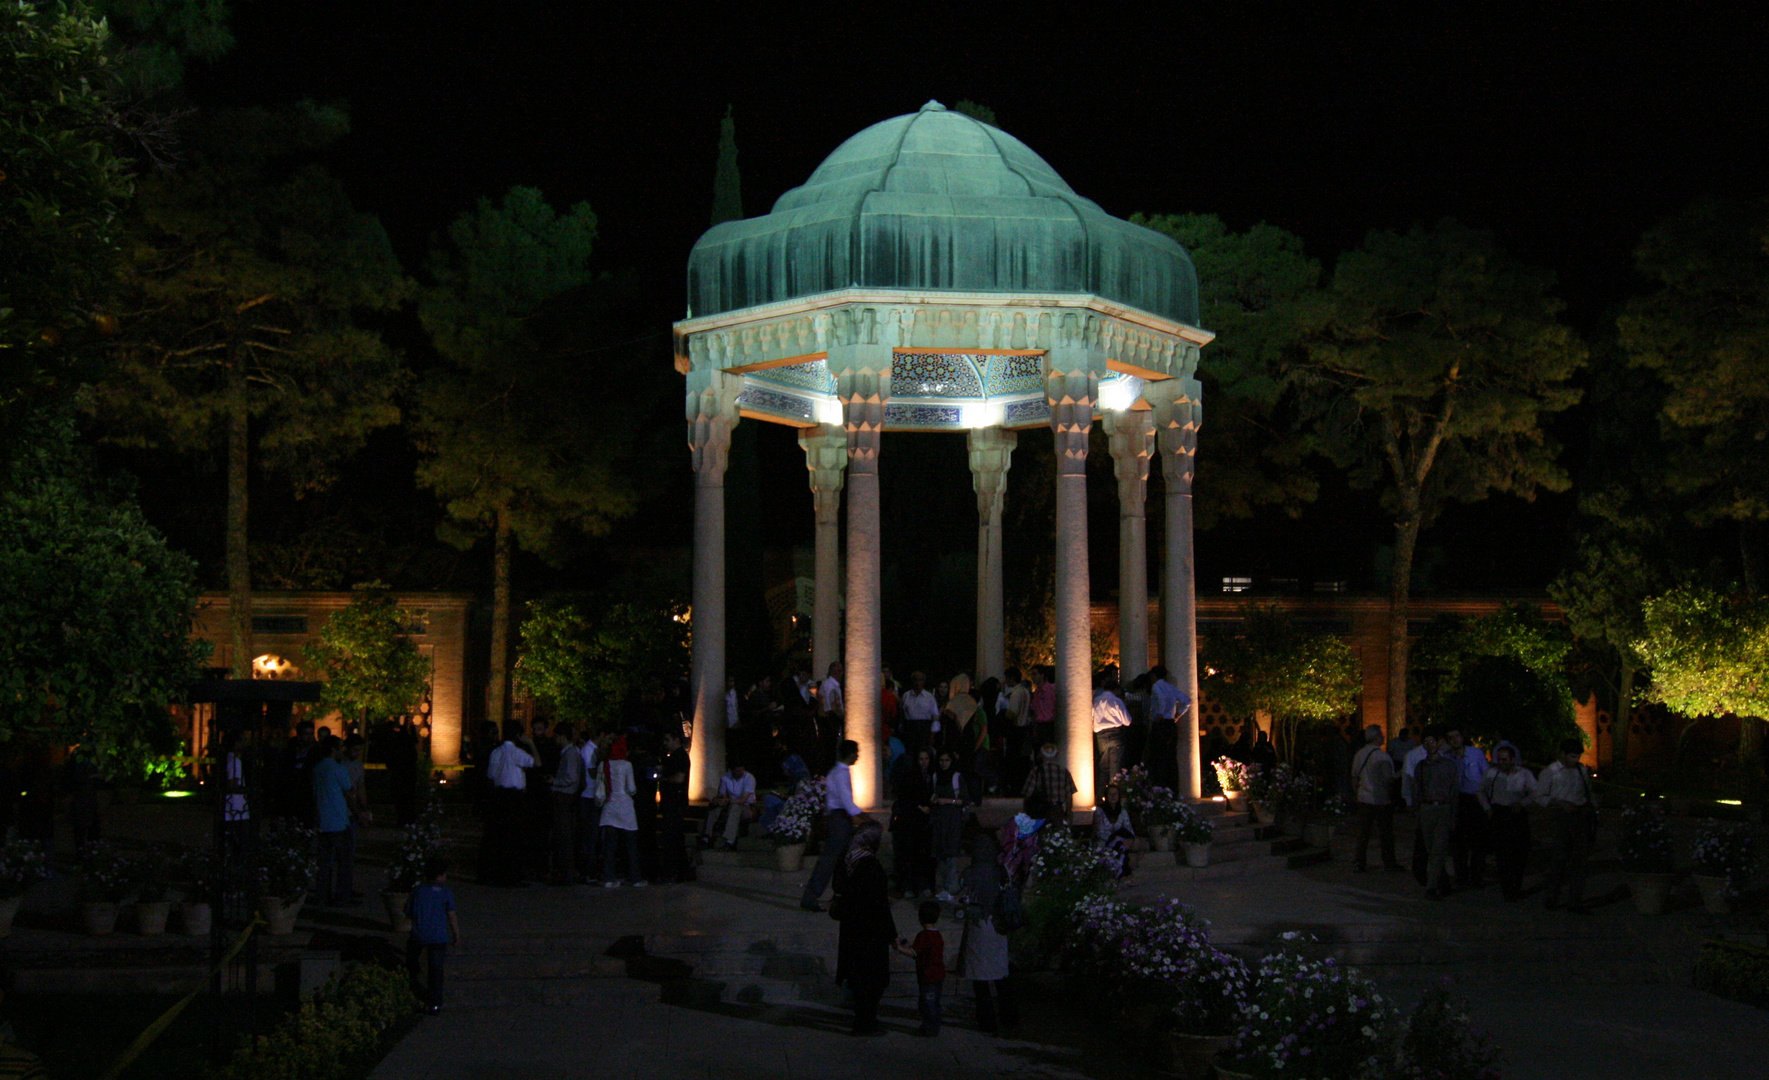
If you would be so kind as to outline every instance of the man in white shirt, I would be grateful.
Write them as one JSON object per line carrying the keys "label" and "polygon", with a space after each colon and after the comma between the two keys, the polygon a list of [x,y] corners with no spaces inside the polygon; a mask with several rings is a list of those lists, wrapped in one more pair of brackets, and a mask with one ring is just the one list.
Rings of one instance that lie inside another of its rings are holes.
{"label": "man in white shirt", "polygon": [[999,710],[1006,736],[1004,784],[1009,791],[1020,789],[1030,768],[1032,749],[1030,745],[1031,724],[1030,691],[1024,682],[1019,667],[1010,667],[1005,672],[1004,683],[999,702]]}
{"label": "man in white shirt", "polygon": [[1120,770],[1126,741],[1130,730],[1131,718],[1127,707],[1114,691],[1110,674],[1102,670],[1094,678],[1095,692],[1092,711],[1093,728],[1096,754],[1096,791],[1103,794],[1111,779]]}
{"label": "man in white shirt", "polygon": [[1489,820],[1489,834],[1503,899],[1516,902],[1521,896],[1523,876],[1530,848],[1528,805],[1533,800],[1536,789],[1535,777],[1528,769],[1517,766],[1515,747],[1502,743],[1495,752],[1495,766],[1483,776],[1477,799]]}
{"label": "man in white shirt", "polygon": [[522,832],[526,770],[536,766],[535,755],[517,741],[526,741],[521,723],[511,722],[506,728],[506,738],[488,757],[486,775],[491,786],[485,837],[486,846],[481,862],[484,884],[514,887],[525,884],[522,863],[524,848]]}
{"label": "man in white shirt", "polygon": [[1588,913],[1581,900],[1596,811],[1596,801],[1589,774],[1580,762],[1583,751],[1582,739],[1568,738],[1562,742],[1558,760],[1544,769],[1538,778],[1534,801],[1545,808],[1552,852],[1544,906],[1550,910],[1560,909],[1563,893],[1567,899],[1567,909],[1575,913]]}
{"label": "man in white shirt", "polygon": [[1177,718],[1190,708],[1190,697],[1177,687],[1165,665],[1158,665],[1148,671],[1150,680],[1148,748],[1145,756],[1151,784],[1174,790],[1178,790],[1177,735]]}
{"label": "man in white shirt", "polygon": [[1365,730],[1365,744],[1352,759],[1351,773],[1358,816],[1358,828],[1354,851],[1354,872],[1367,872],[1367,850],[1372,830],[1378,831],[1383,870],[1402,870],[1396,856],[1393,824],[1394,810],[1392,792],[1393,761],[1382,745],[1382,727],[1370,724]]}
{"label": "man in white shirt", "polygon": [[858,742],[845,739],[839,746],[838,762],[826,776],[826,798],[827,836],[816,866],[801,896],[800,907],[808,911],[822,911],[821,897],[831,880],[838,862],[844,857],[856,823],[865,815],[855,802],[852,793],[851,768],[857,761],[860,753]]}
{"label": "man in white shirt", "polygon": [[939,716],[940,708],[936,695],[925,687],[925,676],[920,670],[911,674],[911,689],[902,695],[900,701],[900,710],[903,721],[906,748],[912,753],[927,745]]}
{"label": "man in white shirt", "polygon": [[[844,730],[845,710],[842,682],[844,671],[842,661],[832,661],[827,675],[818,688],[819,753],[825,753],[841,739]],[[821,757],[824,762],[829,757]]]}
{"label": "man in white shirt", "polygon": [[756,798],[756,781],[741,762],[732,762],[725,775],[721,777],[719,791],[710,804],[700,839],[702,847],[710,847],[723,819],[722,835],[726,850],[735,850],[740,824],[751,814]]}

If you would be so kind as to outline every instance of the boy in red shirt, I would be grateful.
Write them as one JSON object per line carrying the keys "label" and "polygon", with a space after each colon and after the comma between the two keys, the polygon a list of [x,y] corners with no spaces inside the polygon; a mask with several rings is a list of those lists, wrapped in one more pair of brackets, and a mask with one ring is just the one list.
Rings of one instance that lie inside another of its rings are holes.
{"label": "boy in red shirt", "polygon": [[919,904],[918,918],[922,928],[912,943],[900,938],[897,946],[899,953],[915,958],[918,987],[918,1006],[922,1025],[915,1033],[920,1036],[931,1037],[937,1035],[941,1025],[941,994],[945,971],[944,938],[936,928],[941,912],[941,904],[931,900]]}

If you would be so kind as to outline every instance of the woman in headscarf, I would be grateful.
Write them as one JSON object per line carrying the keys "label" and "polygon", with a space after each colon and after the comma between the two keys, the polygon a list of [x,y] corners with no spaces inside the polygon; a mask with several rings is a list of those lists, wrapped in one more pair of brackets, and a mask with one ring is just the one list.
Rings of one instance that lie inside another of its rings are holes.
{"label": "woman in headscarf", "polygon": [[962,912],[964,923],[960,947],[959,975],[972,981],[976,999],[978,1028],[985,1033],[1007,1032],[1015,1028],[1019,1020],[1017,1004],[1007,981],[1009,970],[1009,938],[995,929],[994,916],[1000,891],[1007,879],[1007,873],[999,860],[999,847],[994,837],[985,832],[973,837],[972,862],[964,875]]}
{"label": "woman in headscarf", "polygon": [[945,737],[941,745],[952,752],[960,767],[968,771],[973,768],[975,753],[981,733],[987,727],[980,715],[980,706],[976,698],[971,695],[971,684],[968,675],[960,673],[951,680],[951,692],[942,712],[943,729]]}
{"label": "woman in headscarf", "polygon": [[950,901],[960,888],[958,860],[963,854],[962,839],[965,825],[968,796],[965,776],[957,766],[952,750],[942,749],[938,757],[938,767],[933,776],[930,798],[932,824],[931,852],[936,868],[938,894],[936,898],[943,902]]}
{"label": "woman in headscarf", "polygon": [[602,850],[604,854],[603,881],[606,888],[618,888],[619,880],[616,874],[616,849],[624,849],[630,885],[637,887],[647,885],[641,876],[637,842],[638,823],[634,798],[636,788],[626,736],[619,736],[613,740],[597,772],[597,796],[602,804],[600,820]]}
{"label": "woman in headscarf", "polygon": [[839,915],[840,925],[835,982],[850,987],[854,1001],[854,1035],[883,1035],[878,1019],[878,1005],[889,982],[890,950],[898,937],[890,906],[885,871],[876,856],[883,830],[878,821],[865,817],[856,828],[846,854],[835,875],[835,910]]}
{"label": "woman in headscarf", "polygon": [[1129,812],[1122,802],[1119,785],[1113,784],[1107,787],[1105,800],[1095,811],[1095,846],[1104,852],[1112,863],[1115,878],[1125,878],[1129,876],[1127,844],[1135,835]]}
{"label": "woman in headscarf", "polygon": [[894,838],[894,856],[897,886],[904,896],[913,899],[933,895],[932,861],[930,856],[933,767],[931,751],[924,747],[913,754],[905,754],[899,758],[891,773],[894,798],[890,828]]}

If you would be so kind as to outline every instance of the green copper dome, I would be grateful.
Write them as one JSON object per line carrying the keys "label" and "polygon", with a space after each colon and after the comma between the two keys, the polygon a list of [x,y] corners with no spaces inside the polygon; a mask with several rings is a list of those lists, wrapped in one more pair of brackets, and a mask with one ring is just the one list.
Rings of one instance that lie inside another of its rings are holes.
{"label": "green copper dome", "polygon": [[851,287],[966,292],[1091,294],[1191,326],[1199,323],[1196,273],[1187,252],[1171,238],[1111,216],[1075,192],[1045,161],[1017,138],[930,101],[920,111],[876,124],[851,137],[823,162],[805,184],[782,195],[766,216],[722,223],[701,236],[688,260],[690,317],[699,317]]}

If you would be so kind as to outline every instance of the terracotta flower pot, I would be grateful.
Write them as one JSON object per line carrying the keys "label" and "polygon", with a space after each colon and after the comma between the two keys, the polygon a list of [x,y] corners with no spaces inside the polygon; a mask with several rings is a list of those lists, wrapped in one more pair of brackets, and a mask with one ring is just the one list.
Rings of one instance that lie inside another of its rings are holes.
{"label": "terracotta flower pot", "polygon": [[409,933],[413,927],[413,921],[405,912],[405,906],[411,894],[404,891],[388,890],[381,893],[381,899],[393,933]]}
{"label": "terracotta flower pot", "polygon": [[1244,790],[1225,790],[1223,793],[1230,811],[1239,813],[1247,811],[1247,800]]}
{"label": "terracotta flower pot", "polygon": [[14,920],[22,902],[22,895],[7,897],[0,897],[0,937],[10,936]]}
{"label": "terracotta flower pot", "polygon": [[1203,868],[1209,866],[1211,842],[1207,841],[1202,843],[1181,842],[1180,860],[1183,865],[1194,868]]}
{"label": "terracotta flower pot", "polygon": [[800,870],[805,852],[805,844],[801,843],[778,845],[774,848],[777,871],[785,873],[796,872]]}
{"label": "terracotta flower pot", "polygon": [[1695,874],[1694,879],[1700,893],[1705,911],[1715,914],[1726,914],[1732,911],[1732,901],[1728,891],[1729,881],[1726,876],[1718,876]]}
{"label": "terracotta flower pot", "polygon": [[81,904],[82,917],[86,933],[95,936],[107,936],[114,932],[121,904],[115,902],[93,901],[86,901]]}
{"label": "terracotta flower pot", "polygon": [[1631,899],[1636,913],[1642,915],[1659,915],[1664,914],[1674,874],[1640,871],[1628,871],[1626,875]]}
{"label": "terracotta flower pot", "polygon": [[260,899],[260,909],[266,924],[266,933],[275,936],[286,936],[293,932],[300,909],[305,897],[304,893],[290,900],[267,896]]}
{"label": "terracotta flower pot", "polygon": [[212,926],[212,911],[210,903],[199,901],[185,901],[180,906],[180,919],[184,934],[191,936],[203,936],[210,933]]}
{"label": "terracotta flower pot", "polygon": [[172,902],[166,900],[137,902],[135,906],[135,914],[137,929],[143,936],[156,936],[164,934]]}

